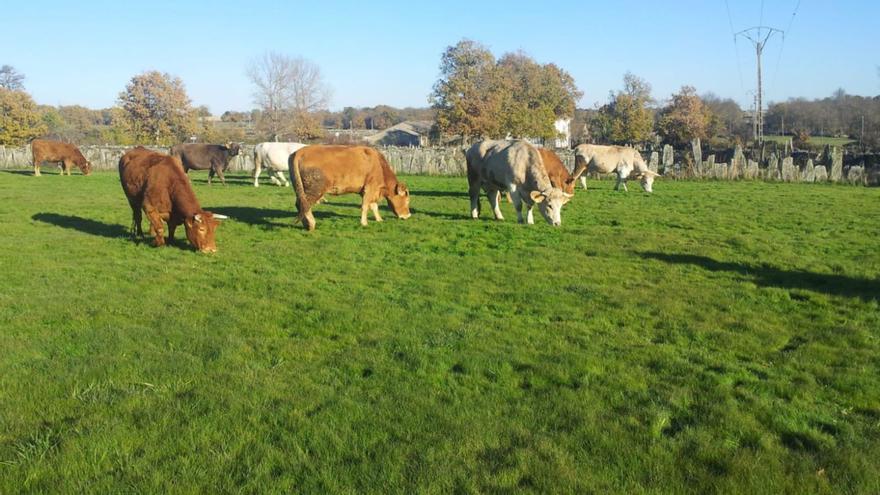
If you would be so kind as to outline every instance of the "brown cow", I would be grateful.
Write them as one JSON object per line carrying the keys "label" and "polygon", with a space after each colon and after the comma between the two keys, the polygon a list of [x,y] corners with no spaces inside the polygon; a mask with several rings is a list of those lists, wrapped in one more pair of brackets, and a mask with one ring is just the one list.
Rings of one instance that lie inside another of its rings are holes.
{"label": "brown cow", "polygon": [[378,201],[381,195],[385,197],[393,213],[401,219],[406,219],[411,216],[409,205],[410,196],[406,185],[398,181],[383,155],[373,148],[362,146],[342,146],[314,145],[300,149],[290,156],[288,160],[290,174],[294,180],[298,218],[307,230],[315,230],[315,220],[311,210],[313,205],[322,199],[325,194],[339,195],[349,193],[359,193],[363,198],[361,210],[361,225],[367,226],[367,211],[371,209],[376,221],[382,221],[378,209]]}
{"label": "brown cow", "polygon": [[147,216],[155,246],[165,246],[163,220],[168,222],[168,242],[173,242],[175,230],[180,224],[184,224],[187,237],[192,245],[200,252],[216,252],[215,230],[220,220],[227,217],[203,210],[200,206],[179,159],[160,153],[148,150],[140,146],[129,151],[122,156],[118,165],[121,184],[132,210],[132,236],[144,236],[141,227],[141,209]]}
{"label": "brown cow", "polygon": [[76,146],[58,141],[40,139],[36,139],[31,142],[34,173],[35,176],[41,176],[40,170],[40,166],[43,162],[58,163],[62,169],[61,176],[66,172],[70,176],[73,165],[77,165],[84,175],[89,175],[91,172],[91,165]]}
{"label": "brown cow", "polygon": [[537,148],[541,155],[546,171],[553,186],[557,188],[562,189],[565,193],[573,195],[576,181],[574,177],[571,176],[561,160],[555,152],[545,148]]}

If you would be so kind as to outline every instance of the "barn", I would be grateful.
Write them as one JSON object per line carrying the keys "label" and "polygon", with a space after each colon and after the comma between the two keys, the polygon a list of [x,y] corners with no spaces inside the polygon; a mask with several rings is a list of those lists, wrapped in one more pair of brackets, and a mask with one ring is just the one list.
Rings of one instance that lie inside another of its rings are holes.
{"label": "barn", "polygon": [[432,121],[405,121],[363,139],[372,145],[421,147],[428,145],[430,132],[434,124]]}

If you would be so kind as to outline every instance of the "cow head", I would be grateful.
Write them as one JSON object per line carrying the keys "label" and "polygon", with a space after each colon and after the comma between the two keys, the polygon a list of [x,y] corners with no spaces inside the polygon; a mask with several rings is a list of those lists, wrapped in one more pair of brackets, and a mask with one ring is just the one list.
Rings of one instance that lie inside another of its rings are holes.
{"label": "cow head", "polygon": [[227,148],[228,152],[228,154],[230,157],[239,155],[240,150],[240,146],[238,143],[234,143],[230,142],[231,143],[226,143],[225,147]]}
{"label": "cow head", "polygon": [[80,165],[80,168],[83,174],[87,176],[88,174],[89,176],[92,170],[92,165],[90,162],[86,161],[84,163]]}
{"label": "cow head", "polygon": [[561,226],[561,212],[562,206],[568,202],[573,195],[565,192],[557,188],[552,188],[545,191],[532,191],[529,196],[533,202],[538,204],[540,212],[548,223],[554,226]]}
{"label": "cow head", "polygon": [[655,176],[656,177],[661,175],[650,170],[646,170],[635,177],[640,180],[640,183],[644,191],[648,193],[652,193],[652,187]]}
{"label": "cow head", "polygon": [[563,192],[573,196],[576,182],[577,178],[575,177],[570,177],[564,181],[562,188],[561,188]]}
{"label": "cow head", "polygon": [[409,218],[411,214],[409,207],[410,197],[410,193],[405,183],[397,182],[393,190],[386,194],[386,199],[391,210],[398,218],[405,219]]}
{"label": "cow head", "polygon": [[217,214],[207,211],[203,211],[193,216],[184,220],[184,224],[187,237],[192,245],[200,252],[213,253],[217,251],[215,240],[215,231],[221,220],[226,219],[226,216]]}

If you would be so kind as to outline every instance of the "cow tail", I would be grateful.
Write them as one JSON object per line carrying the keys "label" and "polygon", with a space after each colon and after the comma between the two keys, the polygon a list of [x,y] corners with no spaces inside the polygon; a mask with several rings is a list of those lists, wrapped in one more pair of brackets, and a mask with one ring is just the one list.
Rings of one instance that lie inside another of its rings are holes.
{"label": "cow tail", "polygon": [[575,168],[572,174],[572,179],[577,180],[582,174],[586,172],[587,168],[587,162],[584,156],[581,153],[577,152],[575,154]]}
{"label": "cow tail", "polygon": [[293,185],[295,189],[297,199],[296,204],[298,212],[298,220],[301,221],[304,217],[305,213],[310,207],[302,179],[300,166],[301,158],[299,152],[296,152],[289,157],[289,172],[293,179]]}

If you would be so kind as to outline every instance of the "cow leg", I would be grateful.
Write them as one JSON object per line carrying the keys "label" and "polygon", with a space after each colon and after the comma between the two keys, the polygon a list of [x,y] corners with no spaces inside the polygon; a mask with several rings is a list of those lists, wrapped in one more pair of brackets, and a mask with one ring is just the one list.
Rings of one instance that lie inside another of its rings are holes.
{"label": "cow leg", "polygon": [[34,172],[34,176],[41,176],[40,169],[40,162],[38,162],[35,158],[33,164]]}
{"label": "cow leg", "polygon": [[159,247],[164,246],[165,244],[163,223],[160,215],[155,209],[145,209],[145,212],[150,223],[150,233],[154,238],[154,246]]}
{"label": "cow leg", "polygon": [[515,192],[512,196],[513,201],[513,205],[516,211],[517,215],[517,219],[518,223],[524,223],[524,218],[522,214],[522,199],[519,193]]}
{"label": "cow leg", "polygon": [[488,199],[491,207],[493,211],[494,216],[496,220],[504,220],[502,213],[500,209],[500,190],[494,189],[487,192]]}
{"label": "cow leg", "polygon": [[169,218],[168,223],[168,230],[167,243],[170,244],[174,243],[174,238],[176,229],[180,224],[179,220],[173,218]]}
{"label": "cow leg", "polygon": [[471,211],[471,215],[473,219],[478,219],[480,214],[480,204],[479,197],[481,188],[479,182],[475,182],[471,181],[469,185],[469,192]]}
{"label": "cow leg", "polygon": [[527,224],[532,225],[534,224],[533,210],[534,204],[532,204],[527,206],[527,210],[526,221]]}
{"label": "cow leg", "polygon": [[223,186],[226,186],[224,173],[225,171],[225,166],[222,166],[217,168],[217,173],[220,179]]}
{"label": "cow leg", "polygon": [[215,173],[215,170],[213,166],[209,169],[208,186],[212,185],[212,180]]}
{"label": "cow leg", "polygon": [[580,177],[580,181],[584,190],[587,190],[587,178],[584,174]]}
{"label": "cow leg", "polygon": [[374,202],[370,204],[370,207],[373,213],[374,217],[377,222],[382,222],[383,220],[381,217],[379,213],[378,202]]}
{"label": "cow leg", "polygon": [[[259,159],[255,159],[255,166],[253,174],[254,180],[254,187],[259,187],[259,177],[261,173],[262,169],[261,164]],[[271,176],[271,171],[269,175]]]}
{"label": "cow leg", "polygon": [[619,191],[621,186],[622,186],[624,191],[628,192],[626,184],[626,178],[620,175],[618,175],[618,177],[617,182],[615,186],[615,191]]}
{"label": "cow leg", "polygon": [[368,200],[366,195],[364,195],[363,198],[361,210],[361,218],[360,222],[363,227],[368,225],[367,219],[367,215],[371,201]]}

